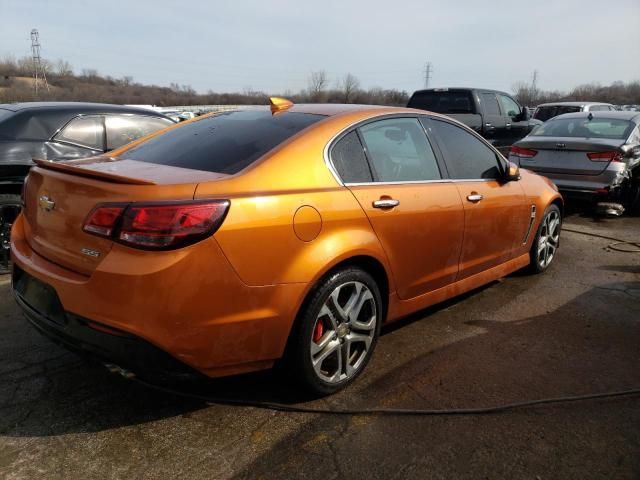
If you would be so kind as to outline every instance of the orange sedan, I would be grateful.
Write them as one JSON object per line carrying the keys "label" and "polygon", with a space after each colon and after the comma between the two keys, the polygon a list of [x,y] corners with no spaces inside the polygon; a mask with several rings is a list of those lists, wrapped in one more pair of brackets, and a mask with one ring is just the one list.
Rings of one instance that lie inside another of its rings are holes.
{"label": "orange sedan", "polygon": [[100,157],[64,162],[37,161],[28,178],[23,195],[24,208],[11,233],[14,295],[31,323],[48,336],[70,348],[90,355],[117,370],[150,379],[173,379],[202,374],[213,377],[266,369],[281,359],[303,385],[317,394],[329,394],[347,385],[363,371],[373,352],[382,325],[528,266],[535,273],[547,269],[559,246],[562,200],[551,181],[510,164],[475,132],[446,117],[412,109],[345,105],[294,105],[282,99],[272,99],[272,110],[233,111],[202,117],[170,128]]}

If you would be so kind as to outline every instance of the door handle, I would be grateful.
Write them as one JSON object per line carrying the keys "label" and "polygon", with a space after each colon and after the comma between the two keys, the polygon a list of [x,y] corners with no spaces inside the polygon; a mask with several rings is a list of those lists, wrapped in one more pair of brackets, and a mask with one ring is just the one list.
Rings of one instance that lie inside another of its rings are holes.
{"label": "door handle", "polygon": [[399,200],[394,199],[390,198],[386,198],[384,199],[380,199],[373,202],[373,207],[375,208],[386,209],[390,209],[395,207],[400,204]]}
{"label": "door handle", "polygon": [[475,193],[467,196],[467,200],[473,203],[476,203],[482,200],[483,198],[484,197],[480,194]]}

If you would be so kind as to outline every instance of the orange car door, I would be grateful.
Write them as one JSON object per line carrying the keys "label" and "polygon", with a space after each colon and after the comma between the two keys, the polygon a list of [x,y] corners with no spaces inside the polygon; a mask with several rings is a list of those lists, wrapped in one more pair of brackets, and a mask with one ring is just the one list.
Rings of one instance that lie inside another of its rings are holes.
{"label": "orange car door", "polygon": [[507,182],[503,181],[505,164],[498,154],[482,140],[469,131],[446,121],[432,118],[424,121],[430,136],[434,137],[444,157],[449,175],[458,190],[464,206],[465,220],[465,231],[460,260],[459,280],[503,263],[514,257],[516,249],[521,246],[530,218],[530,211],[526,208],[524,190],[518,181]]}
{"label": "orange car door", "polygon": [[[395,280],[399,297],[406,300],[453,282],[457,275],[464,228],[464,215],[462,202],[456,186],[442,177],[440,165],[418,119],[414,117],[392,117],[371,122],[348,134],[335,145],[331,153],[332,162],[364,210],[387,255]],[[356,165],[359,172],[346,173]]]}

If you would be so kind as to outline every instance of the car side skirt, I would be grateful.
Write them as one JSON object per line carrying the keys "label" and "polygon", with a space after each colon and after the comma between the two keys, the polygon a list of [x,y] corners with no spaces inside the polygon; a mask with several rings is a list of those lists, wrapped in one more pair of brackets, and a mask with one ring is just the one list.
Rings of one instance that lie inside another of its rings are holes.
{"label": "car side skirt", "polygon": [[400,300],[395,292],[390,295],[389,302],[389,311],[386,323],[390,323],[410,314],[470,291],[480,287],[505,276],[529,265],[530,261],[529,253],[528,252],[504,263],[491,268],[443,287],[408,300]]}

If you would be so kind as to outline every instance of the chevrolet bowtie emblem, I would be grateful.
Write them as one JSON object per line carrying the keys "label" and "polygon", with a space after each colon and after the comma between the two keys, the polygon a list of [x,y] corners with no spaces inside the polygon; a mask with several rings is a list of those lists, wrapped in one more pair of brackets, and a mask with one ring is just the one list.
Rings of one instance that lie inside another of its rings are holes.
{"label": "chevrolet bowtie emblem", "polygon": [[45,195],[41,196],[40,196],[38,201],[39,205],[43,210],[48,212],[54,209],[55,205],[55,201],[52,200],[52,199]]}

